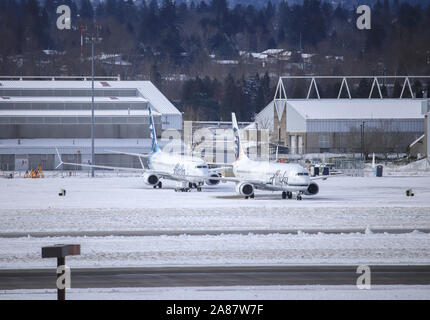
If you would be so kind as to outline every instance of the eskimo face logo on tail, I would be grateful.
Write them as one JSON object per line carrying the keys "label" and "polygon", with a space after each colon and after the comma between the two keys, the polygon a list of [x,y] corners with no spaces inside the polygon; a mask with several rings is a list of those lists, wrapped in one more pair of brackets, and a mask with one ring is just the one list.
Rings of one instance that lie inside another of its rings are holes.
{"label": "eskimo face logo on tail", "polygon": [[154,152],[156,148],[156,144],[153,127],[154,127],[152,122],[151,120],[149,128],[150,130],[150,137],[152,141],[152,151]]}
{"label": "eskimo face logo on tail", "polygon": [[240,160],[240,141],[238,128],[233,128],[234,135],[235,139],[235,156],[236,160]]}
{"label": "eskimo face logo on tail", "polygon": [[152,114],[151,108],[152,107],[148,106],[149,120],[149,124],[150,136],[152,140],[152,152],[156,152],[159,150],[157,142],[156,137],[155,127]]}

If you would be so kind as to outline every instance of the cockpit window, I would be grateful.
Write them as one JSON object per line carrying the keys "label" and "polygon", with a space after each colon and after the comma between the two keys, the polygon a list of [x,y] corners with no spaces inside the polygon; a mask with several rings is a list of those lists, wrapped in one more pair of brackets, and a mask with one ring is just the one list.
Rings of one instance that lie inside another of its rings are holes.
{"label": "cockpit window", "polygon": [[307,176],[310,174],[307,172],[301,172],[296,174],[298,175],[296,176]]}
{"label": "cockpit window", "polygon": [[206,165],[197,165],[196,168],[206,169],[209,167]]}

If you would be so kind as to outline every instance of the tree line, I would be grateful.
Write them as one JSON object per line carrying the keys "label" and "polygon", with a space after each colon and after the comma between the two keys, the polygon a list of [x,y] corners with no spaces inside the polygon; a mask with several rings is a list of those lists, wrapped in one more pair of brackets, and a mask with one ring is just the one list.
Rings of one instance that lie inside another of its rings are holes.
{"label": "tree line", "polygon": [[[300,3],[290,4],[286,1],[267,2],[259,6],[237,4],[231,7],[226,0],[178,2],[171,0],[143,0],[140,5],[131,0],[109,0],[92,2],[88,0],[1,0],[0,5],[0,75],[50,75],[54,74],[75,75],[88,74],[90,49],[86,45],[82,56],[80,46],[80,27],[85,26],[87,35],[91,33],[94,19],[100,27],[99,36],[102,40],[96,47],[96,53],[119,54],[132,65],[119,67],[100,63],[96,63],[96,74],[101,75],[120,75],[126,79],[151,79],[181,108],[202,119],[224,118],[234,109],[243,119],[250,120],[272,97],[277,76],[284,74],[300,75],[307,73],[327,75],[377,75],[430,74],[430,6],[410,3],[399,0],[379,0],[372,6],[372,30],[359,31],[355,25],[357,15],[354,9],[332,5],[330,1],[304,0]],[[222,68],[213,63],[214,59],[232,59],[241,61],[241,52],[260,52],[270,48],[281,48],[293,51],[293,62],[268,67],[257,63],[250,65],[241,64]],[[61,3],[71,7],[73,28],[64,32],[56,29],[56,9]],[[317,54],[306,69],[300,67],[301,57],[299,53]],[[186,81],[173,81],[165,80],[173,75],[185,75]],[[327,56],[342,56],[342,61],[328,62]],[[427,83],[415,83],[414,87],[427,88]],[[336,90],[328,86],[320,89],[328,93]],[[301,85],[296,85],[296,94],[304,90]],[[55,53],[47,56],[41,50],[49,50]],[[370,84],[361,83],[360,88]]]}

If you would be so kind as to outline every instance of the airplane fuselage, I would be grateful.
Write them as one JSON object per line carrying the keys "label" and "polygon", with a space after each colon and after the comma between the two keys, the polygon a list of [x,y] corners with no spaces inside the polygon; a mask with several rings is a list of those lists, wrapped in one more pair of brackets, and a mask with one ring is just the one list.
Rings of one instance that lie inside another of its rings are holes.
{"label": "airplane fuselage", "polygon": [[[246,158],[233,162],[233,170],[235,177],[236,177],[244,181],[251,181],[256,180],[261,181],[267,185],[267,189],[275,189],[294,192],[305,192],[310,185],[311,181],[307,170],[298,164],[282,163],[277,163],[262,161],[254,161]],[[256,184],[256,188],[260,189]]]}
{"label": "airplane fuselage", "polygon": [[[172,176],[183,177],[183,179],[192,183],[203,184],[204,178],[209,175],[208,166],[206,162],[202,159],[196,158],[190,156],[167,153],[160,151],[153,154],[148,157],[148,165],[151,170],[158,171],[162,171],[171,174]],[[185,177],[190,176],[192,177]]]}

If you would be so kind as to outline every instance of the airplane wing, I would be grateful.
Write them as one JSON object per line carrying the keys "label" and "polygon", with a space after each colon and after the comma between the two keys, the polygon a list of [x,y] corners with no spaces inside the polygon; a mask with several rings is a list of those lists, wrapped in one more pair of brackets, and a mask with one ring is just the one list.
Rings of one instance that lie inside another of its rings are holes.
{"label": "airplane wing", "polygon": [[342,173],[338,173],[340,174],[326,175],[313,177],[309,178],[312,180],[310,181],[319,180],[326,180],[326,179],[340,176],[344,176],[344,174]]}
{"label": "airplane wing", "polygon": [[147,169],[145,169],[142,164],[142,168],[121,167],[107,166],[99,165],[95,165],[83,163],[79,163],[65,162],[62,160],[57,148],[55,148],[57,155],[60,160],[60,162],[55,169],[59,167],[64,164],[74,166],[86,168],[91,168],[111,170],[117,170],[132,171],[144,173],[147,172],[155,174],[162,178],[179,181],[187,181],[188,176],[174,175],[167,172],[162,171],[158,171]]}
{"label": "airplane wing", "polygon": [[[145,154],[133,153],[123,152],[111,150],[107,150],[105,151],[117,154],[121,154],[139,157],[140,158],[148,158],[149,156],[149,154]],[[212,173],[217,173],[226,170],[232,170],[232,167],[230,166],[226,167],[225,165],[227,164],[223,164],[225,166],[223,167],[212,168],[208,170]],[[215,163],[211,163],[209,164],[216,165]],[[171,176],[173,181],[174,180],[176,180],[172,178],[175,176]],[[143,169],[143,165],[141,161],[142,167]]]}
{"label": "airplane wing", "polygon": [[184,181],[189,182],[190,179],[199,179],[203,180],[208,179],[214,179],[211,177],[207,177],[207,178],[199,176],[179,175],[172,174],[167,172],[151,170],[152,169],[145,169],[142,163],[142,168],[120,167],[111,166],[97,165],[78,163],[63,162],[59,152],[57,148],[56,149],[57,155],[60,161],[59,165],[57,165],[56,169],[62,165],[69,165],[87,168],[94,168],[110,170],[118,170],[131,171],[145,173],[145,172],[157,175],[162,178],[177,181]]}
{"label": "airplane wing", "polygon": [[205,180],[218,180],[224,182],[233,182],[237,183],[241,182],[245,182],[249,183],[253,185],[258,189],[263,189],[276,191],[281,190],[283,190],[283,188],[279,186],[274,185],[257,180],[247,180],[241,179],[234,177],[210,177],[210,176],[205,178]]}
{"label": "airplane wing", "polygon": [[59,165],[55,168],[57,168],[62,165],[71,165],[80,167],[93,168],[103,169],[112,170],[120,170],[131,171],[144,172],[148,170],[138,168],[120,167],[107,166],[99,165],[81,164],[77,163],[73,163],[63,162],[61,161]]}
{"label": "airplane wing", "polygon": [[222,171],[227,171],[225,170],[231,171],[232,169],[232,167],[216,167],[218,168],[213,168],[209,169],[209,172],[212,173],[218,173]]}
{"label": "airplane wing", "polygon": [[105,150],[105,151],[117,154],[122,154],[127,155],[140,157],[147,158],[149,157],[149,154],[132,153],[116,151],[112,150]]}
{"label": "airplane wing", "polygon": [[233,164],[231,163],[225,163],[209,162],[205,162],[209,165],[216,166],[233,166]]}

